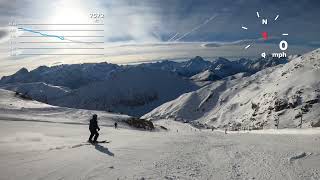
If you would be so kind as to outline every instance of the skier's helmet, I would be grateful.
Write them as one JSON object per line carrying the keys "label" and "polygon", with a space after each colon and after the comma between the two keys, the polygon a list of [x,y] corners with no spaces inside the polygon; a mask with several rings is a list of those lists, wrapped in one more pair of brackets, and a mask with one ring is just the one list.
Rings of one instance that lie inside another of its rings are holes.
{"label": "skier's helmet", "polygon": [[97,117],[97,114],[93,114],[93,119],[97,119],[98,115]]}

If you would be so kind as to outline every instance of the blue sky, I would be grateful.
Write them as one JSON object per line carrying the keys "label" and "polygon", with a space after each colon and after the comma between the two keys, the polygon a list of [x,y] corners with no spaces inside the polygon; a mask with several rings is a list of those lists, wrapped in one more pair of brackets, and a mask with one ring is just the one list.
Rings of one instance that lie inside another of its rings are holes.
{"label": "blue sky", "polygon": [[[158,40],[165,41],[176,33],[184,34],[214,15],[218,16],[214,20],[185,37],[180,41],[233,41],[250,38],[257,38],[260,32],[266,29],[271,33],[286,32],[293,35],[291,39],[293,43],[300,43],[304,45],[313,45],[320,40],[318,35],[320,28],[319,20],[320,14],[320,1],[314,0],[228,0],[222,1],[218,0],[161,0],[119,1],[105,3],[106,8],[117,13],[109,15],[115,19],[130,16],[137,18],[135,19],[144,18],[148,21],[138,21],[137,25],[145,28],[145,34]],[[259,20],[256,17],[256,11],[260,12],[261,16],[272,20],[278,13],[280,16],[278,23],[270,23],[268,27],[262,27]],[[240,29],[241,25],[245,25],[249,28],[248,32],[243,33]],[[136,37],[124,32],[121,36],[128,36],[126,38],[135,40]],[[122,28],[117,21],[115,22],[111,21],[110,26]],[[123,23],[132,25],[131,23],[124,20]]]}
{"label": "blue sky", "polygon": [[[106,46],[106,56],[97,58],[97,62],[106,60],[117,63],[163,59],[188,58],[198,55],[208,57],[227,56],[225,57],[257,56],[267,48],[276,49],[279,41],[284,38],[280,35],[285,32],[290,35],[284,39],[289,42],[289,53],[294,54],[301,53],[320,47],[320,25],[319,21],[320,15],[320,0],[206,0],[93,0],[89,1],[81,0],[21,0],[17,1],[7,0],[0,0],[0,46],[3,47],[0,54],[5,54],[5,43],[8,39],[6,28],[10,19],[20,22],[61,23],[74,23],[88,21],[88,13],[101,13],[105,14],[104,23],[104,39]],[[267,31],[270,38],[269,42],[261,41],[261,35],[262,31]],[[261,25],[261,18],[266,18],[270,21],[268,25]],[[253,45],[246,53],[242,48],[248,44]],[[65,63],[70,63],[67,57],[63,57]],[[24,62],[29,62],[28,60],[36,57],[27,57]],[[257,10],[261,14],[259,19],[256,14]],[[279,19],[274,21],[275,15],[279,15]],[[72,58],[73,63],[81,62]],[[11,62],[12,58],[7,58],[9,65]],[[42,59],[43,64],[51,64]],[[241,29],[242,26],[246,26],[248,30]],[[20,66],[30,64],[20,63]],[[39,65],[37,62],[34,66]]]}
{"label": "blue sky", "polygon": [[[216,18],[204,26],[180,40],[181,41],[233,41],[250,38],[257,38],[261,30],[268,30],[272,33],[286,32],[293,36],[289,38],[295,43],[300,43],[304,45],[316,45],[320,40],[319,32],[320,28],[319,17],[320,19],[320,1],[316,0],[225,0],[141,0],[98,0],[92,1],[72,0],[70,1],[28,0],[15,1],[5,0],[0,1],[1,24],[6,25],[9,17],[13,17],[17,19],[43,19],[45,22],[47,17],[54,16],[54,8],[58,14],[60,10],[67,11],[72,14],[75,9],[73,6],[78,7],[87,12],[101,12],[105,14],[106,34],[106,42],[113,42],[129,41],[140,42],[147,42],[166,41],[176,33],[182,34],[186,33],[216,14]],[[262,26],[256,16],[256,11],[260,12],[261,16],[272,20],[278,13],[280,16],[278,23],[270,23],[267,28]],[[240,30],[241,25],[246,25],[249,29],[246,33]]]}

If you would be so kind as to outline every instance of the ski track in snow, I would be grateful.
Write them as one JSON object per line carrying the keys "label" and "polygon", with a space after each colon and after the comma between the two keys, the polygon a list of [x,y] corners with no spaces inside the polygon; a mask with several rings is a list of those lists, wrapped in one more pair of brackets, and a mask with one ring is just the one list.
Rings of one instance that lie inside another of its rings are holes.
{"label": "ski track in snow", "polygon": [[[235,179],[320,179],[320,154],[319,150],[320,132],[311,135],[299,134],[271,134],[237,133],[226,134],[216,131],[195,129],[189,125],[167,120],[161,120],[156,123],[168,127],[170,131],[148,132],[125,129],[116,130],[106,126],[100,131],[101,139],[111,139],[112,143],[95,146],[88,143],[75,143],[85,140],[89,134],[86,126],[67,124],[56,124],[41,122],[28,122],[0,121],[0,127],[5,127],[0,130],[0,172],[3,179],[129,179]],[[24,132],[38,132],[28,136],[33,137],[44,136],[37,141],[25,141],[13,142],[19,136],[26,136],[27,133],[15,134],[16,138],[7,138],[11,132],[20,131],[22,126]],[[49,133],[54,132],[55,136]]]}

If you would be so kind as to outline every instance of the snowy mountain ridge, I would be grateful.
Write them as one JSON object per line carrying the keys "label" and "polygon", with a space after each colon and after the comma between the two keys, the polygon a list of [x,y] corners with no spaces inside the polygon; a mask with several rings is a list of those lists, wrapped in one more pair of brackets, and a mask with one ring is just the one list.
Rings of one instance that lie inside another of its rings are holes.
{"label": "snowy mountain ridge", "polygon": [[58,106],[95,110],[99,110],[122,113],[134,116],[140,116],[148,112],[162,104],[176,98],[184,93],[196,90],[203,86],[199,81],[214,81],[240,73],[244,72],[244,77],[263,68],[287,62],[287,60],[277,61],[269,58],[263,61],[254,61],[243,59],[236,61],[230,61],[223,58],[219,58],[213,61],[207,61],[198,56],[188,61],[182,62],[166,61],[154,63],[121,66],[113,64],[103,63],[94,63],[63,65],[50,67],[42,66],[29,72],[26,68],[23,68],[11,76],[2,77],[0,81],[0,88],[19,92],[25,94],[38,101]]}
{"label": "snowy mountain ridge", "polygon": [[220,79],[228,76],[236,74],[241,72],[245,72],[249,74],[255,73],[265,68],[287,63],[289,59],[285,58],[272,58],[271,56],[267,56],[267,58],[260,58],[255,60],[245,59],[241,59],[233,61],[220,57],[212,61],[208,61],[198,56],[188,61],[180,62],[168,61],[164,61],[153,63],[147,63],[141,64],[138,66],[146,67],[154,69],[159,69],[176,73],[182,76],[187,77],[191,77],[206,71],[211,71],[215,73]]}
{"label": "snowy mountain ridge", "polygon": [[175,100],[166,103],[142,117],[151,119],[172,118],[183,121],[190,121],[216,127],[247,128],[276,128],[277,124],[281,128],[300,126],[301,117],[302,115],[303,127],[310,127],[311,125],[318,124],[320,120],[320,82],[319,78],[320,74],[320,50],[319,49],[291,60],[289,63],[265,69],[249,77],[241,77],[237,79],[228,78],[220,81],[214,82],[196,91],[184,94]]}
{"label": "snowy mountain ridge", "polygon": [[[101,75],[100,80],[88,82],[90,78],[81,78],[80,83],[84,84],[83,86],[77,87],[77,80],[69,80],[72,79],[77,79],[72,76],[63,83],[63,78],[56,78],[60,73],[54,73],[48,76],[31,72],[31,78],[36,76],[32,74],[35,74],[51,83],[55,83],[54,85],[42,82],[27,82],[28,74],[26,77],[26,83],[10,83],[2,85],[2,88],[19,92],[23,94],[26,94],[36,100],[58,106],[95,110],[102,110],[110,112],[118,112],[136,116],[142,115],[165,102],[174,99],[183,93],[199,88],[192,81],[184,79],[172,73],[160,70],[155,70],[139,67],[134,68],[126,68],[108,71],[106,71],[107,76]],[[4,78],[4,82],[12,82],[12,79],[20,78],[20,74],[16,74],[12,77]],[[55,85],[67,84],[66,87]],[[66,72],[62,73],[67,76]],[[172,86],[173,83],[177,86]]]}

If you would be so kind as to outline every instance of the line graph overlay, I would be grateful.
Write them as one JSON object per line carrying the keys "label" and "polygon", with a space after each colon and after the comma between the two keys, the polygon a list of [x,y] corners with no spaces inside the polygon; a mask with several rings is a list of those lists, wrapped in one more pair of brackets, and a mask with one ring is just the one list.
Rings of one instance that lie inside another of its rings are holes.
{"label": "line graph overlay", "polygon": [[39,54],[33,53],[23,53],[19,55],[23,56],[27,56],[42,55],[46,55],[61,56],[69,55],[76,56],[76,55],[83,56],[89,56],[93,55],[102,56],[105,54],[73,54],[69,53],[65,54],[54,54],[46,53],[48,54],[42,53],[44,54],[37,53]]}
{"label": "line graph overlay", "polygon": [[[73,32],[78,31],[89,31],[98,32],[102,32],[105,30],[99,29],[92,29],[94,30],[86,29],[35,29],[37,30],[32,30],[34,32],[39,32],[46,31],[44,32],[54,31],[58,31],[60,32],[65,31],[69,31]],[[25,28],[19,28],[19,30],[25,31],[29,31],[31,30],[26,30]]]}
{"label": "line graph overlay", "polygon": [[53,24],[43,23],[16,23],[15,26],[19,35],[16,39],[16,47],[14,48],[18,53],[17,55],[25,56],[40,55],[57,55],[61,56],[66,55],[86,55],[104,55],[104,46],[103,48],[104,40],[104,23],[92,23],[70,24],[63,24],[57,23]]}
{"label": "line graph overlay", "polygon": [[19,26],[35,26],[33,25],[39,26],[43,26],[41,25],[48,26],[52,25],[55,26],[75,26],[73,25],[80,26],[99,26],[103,25],[101,26],[105,25],[103,23],[101,24],[46,24],[30,23],[26,23],[22,24],[16,24]]}
{"label": "line graph overlay", "polygon": [[101,44],[105,43],[103,41],[99,42],[44,42],[38,41],[40,42],[29,41],[31,42],[26,41],[22,41],[18,43],[30,43],[28,44],[35,43],[48,44],[52,43],[61,44],[73,43],[74,44],[78,43],[87,44]]}
{"label": "line graph overlay", "polygon": [[[62,36],[66,38],[67,37],[74,37],[78,38],[79,37],[85,38],[89,38],[92,37],[90,38],[99,37],[105,37],[103,36]],[[19,36],[22,37],[45,37],[43,36]]]}
{"label": "line graph overlay", "polygon": [[17,48],[20,49],[105,49],[103,48]]}
{"label": "line graph overlay", "polygon": [[33,33],[36,34],[38,34],[45,37],[55,37],[61,40],[64,40],[64,37],[62,36],[53,35],[44,33],[42,33],[38,31],[33,30],[24,28],[17,28],[20,30]]}

